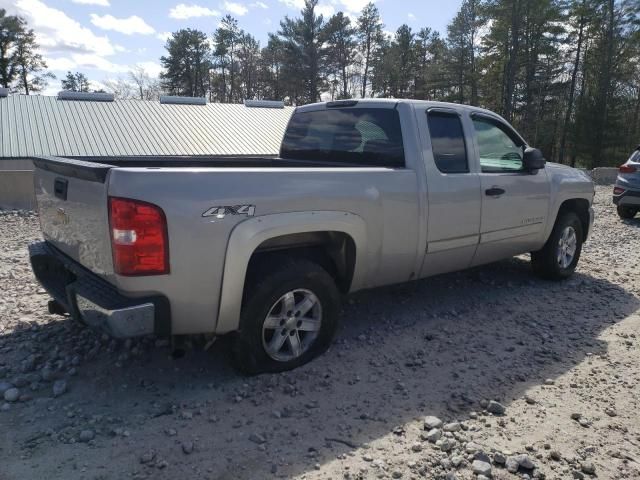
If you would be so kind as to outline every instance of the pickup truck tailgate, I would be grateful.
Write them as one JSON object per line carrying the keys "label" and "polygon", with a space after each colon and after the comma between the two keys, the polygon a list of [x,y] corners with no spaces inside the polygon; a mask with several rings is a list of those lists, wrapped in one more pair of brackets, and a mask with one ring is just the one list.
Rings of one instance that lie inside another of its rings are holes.
{"label": "pickup truck tailgate", "polygon": [[100,276],[107,277],[113,273],[108,222],[107,177],[111,166],[107,165],[67,159],[45,158],[34,159],[35,170],[34,175],[35,191],[42,231],[45,239],[69,257]]}

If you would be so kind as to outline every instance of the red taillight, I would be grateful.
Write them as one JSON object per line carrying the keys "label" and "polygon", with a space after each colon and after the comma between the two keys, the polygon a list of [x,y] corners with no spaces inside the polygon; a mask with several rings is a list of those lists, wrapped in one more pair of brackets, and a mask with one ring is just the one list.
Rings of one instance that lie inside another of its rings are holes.
{"label": "red taillight", "polygon": [[617,186],[615,186],[613,190],[613,194],[616,195],[622,195],[620,194],[624,193],[625,189]]}
{"label": "red taillight", "polygon": [[155,205],[137,200],[113,197],[109,197],[109,220],[113,255],[114,269],[117,274],[128,276],[169,274],[169,256],[166,218],[162,209]]}
{"label": "red taillight", "polygon": [[619,172],[622,173],[635,173],[637,170],[638,169],[634,166],[624,164],[626,165],[621,165],[619,168]]}

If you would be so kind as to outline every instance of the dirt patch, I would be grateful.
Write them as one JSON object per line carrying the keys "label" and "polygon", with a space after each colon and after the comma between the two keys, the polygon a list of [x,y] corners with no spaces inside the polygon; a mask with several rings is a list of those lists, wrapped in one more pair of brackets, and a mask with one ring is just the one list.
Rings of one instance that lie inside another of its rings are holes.
{"label": "dirt patch", "polygon": [[0,479],[49,478],[75,479],[170,478],[237,479],[292,478],[322,479],[393,478],[552,478],[640,478],[640,327],[639,302],[640,220],[620,221],[610,201],[610,187],[598,187],[595,227],[575,276],[563,283],[544,282],[532,276],[526,256],[480,268],[353,296],[345,305],[338,340],[325,356],[291,373],[245,378],[230,369],[224,340],[205,352],[196,347],[179,360],[171,359],[168,342],[151,338],[118,342],[66,318],[46,314],[47,296],[34,280],[28,265],[26,245],[39,237],[38,218],[30,214],[0,215],[0,382],[6,401],[0,399]]}

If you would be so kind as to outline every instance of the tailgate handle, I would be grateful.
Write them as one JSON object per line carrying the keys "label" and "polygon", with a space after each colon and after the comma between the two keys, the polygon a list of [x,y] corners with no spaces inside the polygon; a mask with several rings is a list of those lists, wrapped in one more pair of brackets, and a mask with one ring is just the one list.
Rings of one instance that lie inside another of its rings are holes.
{"label": "tailgate handle", "polygon": [[59,178],[54,180],[54,193],[56,197],[62,200],[66,201],[67,199],[68,180]]}

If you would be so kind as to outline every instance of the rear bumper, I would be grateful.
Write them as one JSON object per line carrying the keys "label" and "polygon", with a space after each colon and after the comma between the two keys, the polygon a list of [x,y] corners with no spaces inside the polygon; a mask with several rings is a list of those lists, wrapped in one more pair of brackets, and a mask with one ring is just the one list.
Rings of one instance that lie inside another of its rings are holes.
{"label": "rear bumper", "polygon": [[628,189],[622,185],[616,184],[616,187],[622,188],[626,189],[619,195],[613,194],[613,204],[620,206],[635,206],[640,207],[640,191],[636,190]]}
{"label": "rear bumper", "polygon": [[46,242],[39,242],[29,245],[30,258],[33,271],[38,281],[59,304],[74,317],[94,327],[102,329],[114,337],[123,338],[150,334],[165,335],[171,334],[171,323],[170,306],[167,298],[159,295],[138,298],[134,298],[123,295],[112,285],[68,257]]}

